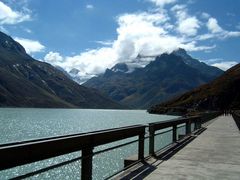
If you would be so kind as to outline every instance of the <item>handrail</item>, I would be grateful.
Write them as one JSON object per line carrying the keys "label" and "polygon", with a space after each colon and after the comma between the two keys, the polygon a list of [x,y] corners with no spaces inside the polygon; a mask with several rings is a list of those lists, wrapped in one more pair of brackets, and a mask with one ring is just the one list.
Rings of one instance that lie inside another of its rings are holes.
{"label": "handrail", "polygon": [[[173,138],[173,142],[177,142],[177,133],[178,125],[185,123],[186,125],[186,134],[191,133],[191,124],[194,123],[194,130],[201,128],[202,123],[213,118],[218,116],[220,113],[208,113],[208,115],[197,116],[180,118],[175,119],[166,121],[151,123],[150,122],[148,126],[144,125],[137,125],[111,129],[96,131],[88,133],[82,133],[55,137],[45,138],[34,140],[30,140],[22,142],[17,142],[0,145],[0,170],[2,170],[50,158],[70,153],[77,151],[82,151],[82,157],[76,158],[82,161],[81,175],[81,179],[88,180],[92,179],[92,161],[93,155],[97,154],[113,149],[117,147],[124,146],[133,142],[138,142],[138,161],[144,161],[144,145],[145,133],[148,128],[149,132],[149,155],[155,155],[154,144],[154,137],[158,134],[155,134],[156,131],[167,128],[172,128]],[[98,152],[93,152],[93,149],[97,146],[136,136],[138,136],[138,140],[134,140],[134,141],[115,146]],[[171,132],[168,129],[167,132]],[[44,169],[50,169],[49,167]]]}
{"label": "handrail", "polygon": [[191,123],[193,123],[195,124],[194,129],[197,129],[201,127],[202,126],[198,126],[201,124],[201,120],[200,116],[192,116],[194,117],[189,117],[174,119],[176,120],[158,122],[156,123],[150,123],[149,126],[149,154],[153,156],[155,155],[154,144],[155,146],[155,136],[156,136],[155,132],[158,130],[159,130],[166,128],[170,128],[171,126],[173,133],[173,137],[172,141],[175,142],[177,141],[177,125],[181,124],[186,123],[186,134],[192,133],[191,132]]}
{"label": "handrail", "polygon": [[135,126],[131,126],[119,128],[111,130],[105,130],[94,133],[90,133],[82,135],[71,136],[67,137],[62,137],[51,139],[42,139],[38,141],[23,143],[25,144],[8,145],[0,148],[0,170],[1,170],[38,161],[57,156],[77,151],[82,150],[82,179],[91,179],[92,175],[92,160],[93,148],[97,146],[128,138],[136,136],[139,136],[139,149],[138,158],[143,160],[144,156],[144,143],[145,125],[137,125]]}
{"label": "handrail", "polygon": [[156,131],[164,128],[172,127],[170,126],[182,124],[187,122],[188,121],[194,122],[199,121],[200,121],[200,116],[193,116],[191,117],[187,117],[174,119],[169,121],[163,121],[159,122],[149,123],[149,127],[153,128],[155,132]]}
{"label": "handrail", "polygon": [[132,127],[139,126],[137,125],[131,125],[133,126],[128,126],[122,127],[112,128],[100,130],[88,132],[76,133],[74,134],[64,135],[49,137],[45,138],[33,139],[22,141],[18,141],[2,144],[0,144],[0,147],[13,145],[17,145],[29,143],[42,141],[43,139],[43,141],[48,140],[52,140],[62,138],[77,136],[82,135],[86,135],[90,133],[95,133],[112,130],[117,130],[123,128]]}
{"label": "handrail", "polygon": [[160,130],[166,128],[172,128],[172,141],[173,143],[177,141],[177,131],[178,127],[177,126],[181,124],[187,124],[185,125],[186,131],[186,135],[192,134],[191,133],[191,128],[192,122],[194,125],[194,131],[200,129],[204,123],[210,120],[215,118],[221,114],[221,112],[215,111],[216,112],[212,112],[202,113],[196,116],[185,117],[181,117],[177,119],[168,121],[164,121],[160,122],[152,123],[149,124],[149,153],[151,156],[155,156],[155,152],[154,148],[155,144],[155,136],[156,136],[155,132],[158,130]]}

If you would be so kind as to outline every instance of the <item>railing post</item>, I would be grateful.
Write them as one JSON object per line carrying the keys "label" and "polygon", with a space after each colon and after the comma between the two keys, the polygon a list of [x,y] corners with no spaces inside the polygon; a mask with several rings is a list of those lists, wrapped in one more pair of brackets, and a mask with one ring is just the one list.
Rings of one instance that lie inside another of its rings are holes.
{"label": "railing post", "polygon": [[198,127],[199,129],[202,128],[203,121],[203,117],[200,117],[199,120]]}
{"label": "railing post", "polygon": [[144,134],[140,134],[139,136],[138,147],[138,160],[143,160],[144,158]]}
{"label": "railing post", "polygon": [[186,135],[189,135],[191,132],[191,120],[190,119],[186,121]]}
{"label": "railing post", "polygon": [[195,118],[194,125],[194,131],[199,130],[197,129],[201,129],[200,128],[201,121],[200,123],[201,119],[199,116],[196,120]]}
{"label": "railing post", "polygon": [[155,139],[154,141],[155,137],[155,131],[153,127],[153,126],[150,125],[149,128],[149,155],[150,155],[154,156],[155,154],[154,149],[154,145],[155,141],[154,143]]}
{"label": "railing post", "polygon": [[175,142],[177,141],[177,125],[173,125],[173,132],[172,137],[172,141]]}
{"label": "railing post", "polygon": [[82,150],[82,162],[81,177],[82,180],[92,180],[92,167],[93,151],[93,147],[87,147]]}
{"label": "railing post", "polygon": [[194,124],[194,130],[195,132],[198,128],[198,121],[195,121]]}

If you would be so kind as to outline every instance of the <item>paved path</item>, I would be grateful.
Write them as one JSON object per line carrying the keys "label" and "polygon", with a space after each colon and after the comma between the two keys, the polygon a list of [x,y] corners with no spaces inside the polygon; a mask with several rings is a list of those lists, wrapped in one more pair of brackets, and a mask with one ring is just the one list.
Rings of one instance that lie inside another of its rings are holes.
{"label": "paved path", "polygon": [[234,121],[231,116],[219,116],[213,123],[208,126],[206,131],[205,131],[177,153],[172,157],[169,160],[161,162],[151,174],[146,177],[146,179],[151,180],[160,180],[164,179],[169,180],[183,180],[187,179],[192,180],[232,180],[240,180],[240,134]]}

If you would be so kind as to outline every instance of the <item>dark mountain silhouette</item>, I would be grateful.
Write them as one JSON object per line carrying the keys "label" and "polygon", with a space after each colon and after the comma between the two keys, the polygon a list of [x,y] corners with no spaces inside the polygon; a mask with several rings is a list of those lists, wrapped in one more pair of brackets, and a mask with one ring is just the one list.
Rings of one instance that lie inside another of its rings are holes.
{"label": "dark mountain silhouette", "polygon": [[183,48],[170,54],[163,54],[156,57],[154,61],[151,62],[143,68],[138,68],[131,72],[129,72],[126,64],[118,64],[112,68],[106,70],[104,74],[100,75],[89,80],[83,86],[95,88],[99,90],[106,95],[119,102],[135,108],[148,108],[152,105],[162,102],[177,95],[181,94],[198,86],[207,83],[220,75],[224,72],[217,68],[208,65],[190,57]]}
{"label": "dark mountain silhouette", "polygon": [[240,109],[240,63],[227,71],[221,76],[209,83],[201,86],[180,96],[173,99],[164,103],[159,104],[150,108],[148,112],[155,113],[167,113],[176,111],[177,112],[178,110],[183,112],[192,111],[218,110]]}
{"label": "dark mountain silhouette", "polygon": [[180,48],[180,49],[177,50],[172,53],[178,56],[182,57],[182,59],[185,63],[186,64],[194,68],[199,70],[202,73],[207,75],[211,77],[215,77],[218,76],[223,73],[223,71],[213,66],[210,66],[204,63],[205,62],[201,62],[198,60],[193,58],[189,55],[187,53],[185,50]]}
{"label": "dark mountain silhouette", "polygon": [[124,107],[99,94],[96,90],[84,87],[76,83],[60,70],[46,63],[35,60],[26,53],[24,48],[19,43],[15,41],[9,36],[1,32],[0,33],[0,106],[5,107],[56,107],[93,108],[119,108]]}

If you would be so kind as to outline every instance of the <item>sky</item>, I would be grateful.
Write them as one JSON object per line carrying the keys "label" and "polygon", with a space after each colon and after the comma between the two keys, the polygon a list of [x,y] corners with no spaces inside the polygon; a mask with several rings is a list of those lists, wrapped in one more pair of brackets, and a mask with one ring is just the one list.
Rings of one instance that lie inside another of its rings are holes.
{"label": "sky", "polygon": [[[117,63],[122,62],[130,63],[135,62],[138,55],[147,56],[152,56],[164,53],[169,53],[179,48],[184,48],[191,56],[211,65],[218,67],[225,70],[240,62],[239,52],[240,42],[240,0],[57,0],[50,0],[46,1],[40,0],[0,0],[0,31],[9,35],[25,47],[26,51],[33,57],[38,60],[43,61],[62,68],[69,72],[73,68],[80,70],[79,75],[86,79],[104,72],[106,68],[110,68]],[[146,64],[153,59],[145,58]]]}

